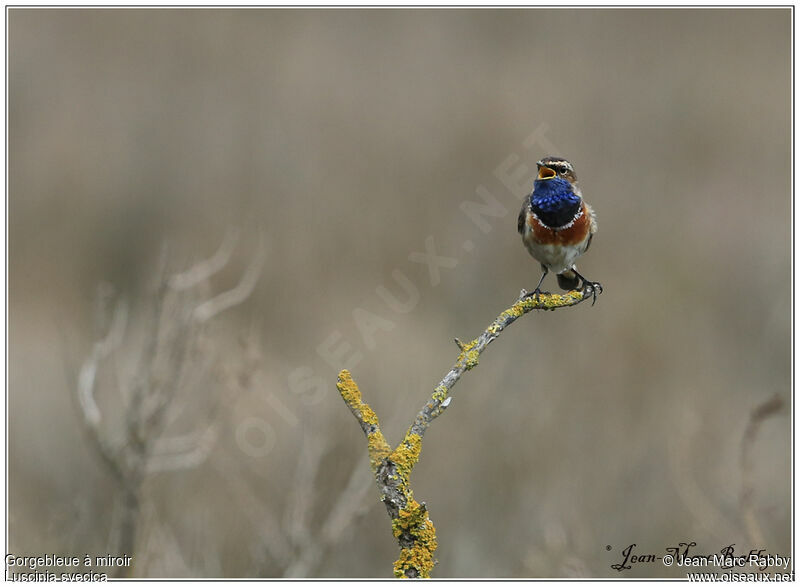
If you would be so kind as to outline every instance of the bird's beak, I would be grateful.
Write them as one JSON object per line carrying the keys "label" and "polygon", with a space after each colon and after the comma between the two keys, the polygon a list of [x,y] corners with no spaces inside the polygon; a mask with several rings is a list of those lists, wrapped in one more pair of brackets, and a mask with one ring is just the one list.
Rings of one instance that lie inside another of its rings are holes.
{"label": "bird's beak", "polygon": [[542,180],[549,179],[556,177],[556,172],[548,167],[543,166],[539,168],[538,179]]}

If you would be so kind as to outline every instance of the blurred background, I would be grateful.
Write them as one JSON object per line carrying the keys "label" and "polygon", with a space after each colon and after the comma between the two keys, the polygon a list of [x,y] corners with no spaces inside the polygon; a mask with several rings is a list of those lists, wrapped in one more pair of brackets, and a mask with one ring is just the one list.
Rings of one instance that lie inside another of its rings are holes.
{"label": "blurred background", "polygon": [[[682,577],[684,570],[647,562],[617,572],[624,548],[660,555],[682,542],[697,542],[690,554],[714,553],[727,546],[789,556],[791,503],[790,416],[791,9],[691,10],[94,10],[10,9],[8,15],[8,144],[9,196],[8,551],[17,554],[131,554],[133,565],[119,572],[138,577],[389,577],[398,549],[369,471],[364,436],[334,387],[339,368],[349,368],[394,444],[458,355],[452,338],[472,339],[539,277],[539,268],[520,242],[515,219],[539,157],[555,153],[573,161],[586,199],[597,211],[599,231],[578,268],[606,289],[595,305],[528,315],[502,335],[455,388],[452,406],[429,430],[411,484],[439,530],[435,577]],[[416,254],[443,256],[431,268]]]}

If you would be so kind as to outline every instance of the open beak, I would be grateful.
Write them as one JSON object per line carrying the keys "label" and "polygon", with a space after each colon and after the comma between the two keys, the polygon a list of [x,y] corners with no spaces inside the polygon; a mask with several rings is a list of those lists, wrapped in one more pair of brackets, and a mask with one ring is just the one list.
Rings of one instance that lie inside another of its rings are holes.
{"label": "open beak", "polygon": [[543,166],[539,168],[538,179],[542,180],[549,179],[556,177],[556,172],[548,167]]}

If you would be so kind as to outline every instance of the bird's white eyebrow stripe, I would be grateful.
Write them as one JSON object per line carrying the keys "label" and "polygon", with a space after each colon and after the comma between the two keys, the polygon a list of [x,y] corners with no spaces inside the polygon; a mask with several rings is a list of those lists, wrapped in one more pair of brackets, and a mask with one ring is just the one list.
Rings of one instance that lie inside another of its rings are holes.
{"label": "bird's white eyebrow stripe", "polygon": [[571,170],[572,166],[569,162],[565,161],[552,161],[545,163],[543,159],[537,162],[538,167],[539,166],[556,167],[560,167]]}

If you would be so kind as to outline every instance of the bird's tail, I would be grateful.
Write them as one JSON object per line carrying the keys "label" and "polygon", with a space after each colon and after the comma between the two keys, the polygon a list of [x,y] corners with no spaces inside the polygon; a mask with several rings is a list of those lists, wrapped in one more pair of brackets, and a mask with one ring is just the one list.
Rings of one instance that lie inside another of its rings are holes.
{"label": "bird's tail", "polygon": [[559,287],[564,290],[574,290],[578,289],[579,284],[580,280],[576,272],[570,269],[559,274],[557,274],[557,279]]}

